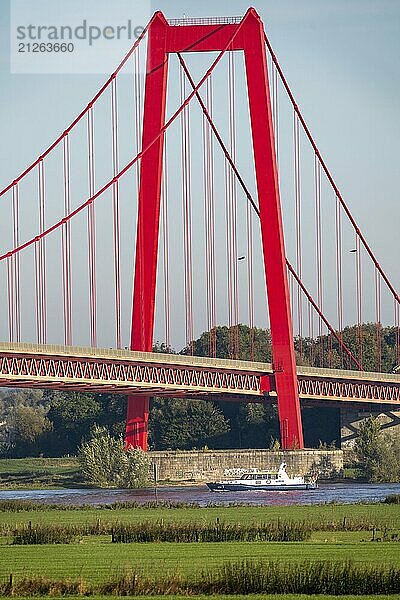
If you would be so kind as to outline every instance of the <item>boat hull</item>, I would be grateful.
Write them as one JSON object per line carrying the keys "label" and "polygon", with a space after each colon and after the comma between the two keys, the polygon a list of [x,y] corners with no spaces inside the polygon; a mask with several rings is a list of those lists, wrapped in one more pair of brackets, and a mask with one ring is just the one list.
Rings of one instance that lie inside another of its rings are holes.
{"label": "boat hull", "polygon": [[314,482],[294,484],[279,485],[269,484],[265,484],[251,485],[242,483],[214,482],[206,484],[211,491],[216,492],[220,492],[257,491],[285,491],[312,490],[317,488],[317,484]]}

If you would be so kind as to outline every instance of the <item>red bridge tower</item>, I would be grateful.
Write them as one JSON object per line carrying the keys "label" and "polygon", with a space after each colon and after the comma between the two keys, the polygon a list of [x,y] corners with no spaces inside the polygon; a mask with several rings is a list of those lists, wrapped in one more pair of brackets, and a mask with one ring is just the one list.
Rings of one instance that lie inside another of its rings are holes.
{"label": "red bridge tower", "polygon": [[[303,439],[293,338],[293,331],[288,288],[284,243],[272,120],[263,24],[255,10],[250,8],[240,23],[217,24],[170,25],[160,11],[155,14],[148,28],[148,52],[145,91],[142,148],[157,139],[141,159],[140,182],[131,342],[131,350],[152,351],[153,338],[161,188],[163,157],[164,135],[160,133],[164,125],[169,54],[180,52],[221,51],[229,44],[227,50],[244,52],[261,228],[272,342],[272,348],[281,432],[282,448],[303,448]],[[147,449],[147,429],[149,406],[149,397],[131,395],[128,400],[126,438],[126,445]]]}

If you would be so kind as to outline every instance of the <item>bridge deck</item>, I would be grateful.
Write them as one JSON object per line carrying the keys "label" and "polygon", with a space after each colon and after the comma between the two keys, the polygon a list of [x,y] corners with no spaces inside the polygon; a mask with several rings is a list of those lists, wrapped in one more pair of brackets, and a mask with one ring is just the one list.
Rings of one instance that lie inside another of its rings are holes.
{"label": "bridge deck", "polygon": [[[276,395],[273,366],[269,363],[255,362],[171,354],[139,352],[124,350],[1,342],[0,347],[0,385],[11,386],[66,388],[118,393],[136,393],[164,395],[208,395],[213,394],[255,396]],[[297,367],[300,398],[311,400],[323,400],[400,405],[400,374],[337,370],[301,366]]]}

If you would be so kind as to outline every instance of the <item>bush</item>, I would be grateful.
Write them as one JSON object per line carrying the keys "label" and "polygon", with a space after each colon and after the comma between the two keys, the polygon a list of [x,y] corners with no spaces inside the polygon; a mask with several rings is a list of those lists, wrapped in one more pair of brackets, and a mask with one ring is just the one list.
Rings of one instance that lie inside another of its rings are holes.
{"label": "bush", "polygon": [[357,465],[361,475],[371,482],[400,482],[400,437],[382,433],[380,430],[380,421],[372,416],[362,422],[358,431],[358,436],[355,446],[355,453],[357,460]]}
{"label": "bush", "polygon": [[357,594],[363,595],[374,594],[394,594],[400,592],[400,570],[395,567],[389,567],[378,565],[361,565],[350,562],[336,562],[326,561],[295,563],[288,563],[272,561],[266,563],[262,561],[245,560],[238,562],[225,564],[216,571],[204,574],[203,579],[199,586],[201,592],[209,594],[326,594],[336,595]]}
{"label": "bush", "polygon": [[91,585],[84,581],[54,580],[41,577],[23,578],[15,580],[11,575],[8,581],[0,582],[0,596],[85,596],[96,595],[119,596],[170,595],[195,596],[201,594],[214,595],[261,594],[277,594],[277,599],[287,594],[357,595],[361,598],[372,594],[381,595],[398,594],[400,590],[400,570],[396,567],[357,564],[352,562],[312,561],[289,563],[282,561],[246,560],[226,563],[220,567],[188,578],[182,577],[179,572],[162,576],[148,577],[142,573],[128,570],[115,576],[109,581]]}
{"label": "bush", "polygon": [[265,523],[250,525],[222,523],[180,523],[146,522],[134,524],[119,524],[112,529],[112,543],[169,542],[180,543],[203,542],[221,542],[244,541],[250,542],[259,541],[267,542],[306,541],[311,537],[311,528],[304,522],[289,522]]}
{"label": "bush", "polygon": [[79,532],[77,527],[71,526],[66,526],[39,524],[32,526],[30,522],[27,526],[17,527],[13,532],[12,544],[17,545],[51,544],[67,544],[73,542],[77,537]]}
{"label": "bush", "polygon": [[122,437],[112,437],[104,427],[95,426],[92,431],[90,439],[81,445],[78,456],[83,477],[90,484],[101,487],[139,488],[149,485],[150,471],[150,460],[144,451],[138,448],[125,450]]}
{"label": "bush", "polygon": [[400,504],[400,494],[393,494],[386,497],[383,502],[387,504]]}
{"label": "bush", "polygon": [[15,581],[11,574],[8,582],[0,583],[0,592],[1,596],[20,596],[24,597],[39,596],[70,596],[74,595],[79,596],[85,596],[90,592],[90,588],[82,581],[71,581],[67,579],[53,579],[42,577],[24,577]]}

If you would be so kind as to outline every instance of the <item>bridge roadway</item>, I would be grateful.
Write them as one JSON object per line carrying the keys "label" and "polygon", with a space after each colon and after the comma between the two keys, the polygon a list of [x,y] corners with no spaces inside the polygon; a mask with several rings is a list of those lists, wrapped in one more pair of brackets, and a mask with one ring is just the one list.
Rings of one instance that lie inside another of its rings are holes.
{"label": "bridge roadway", "polygon": [[[233,400],[259,401],[276,396],[273,365],[269,363],[195,357],[183,355],[139,352],[121,350],[18,343],[0,343],[0,387],[20,387],[80,390],[105,393],[138,394],[166,396],[205,397],[212,396]],[[325,401],[340,403],[346,402],[400,406],[400,374],[365,372],[297,366],[300,399],[311,403]]]}

